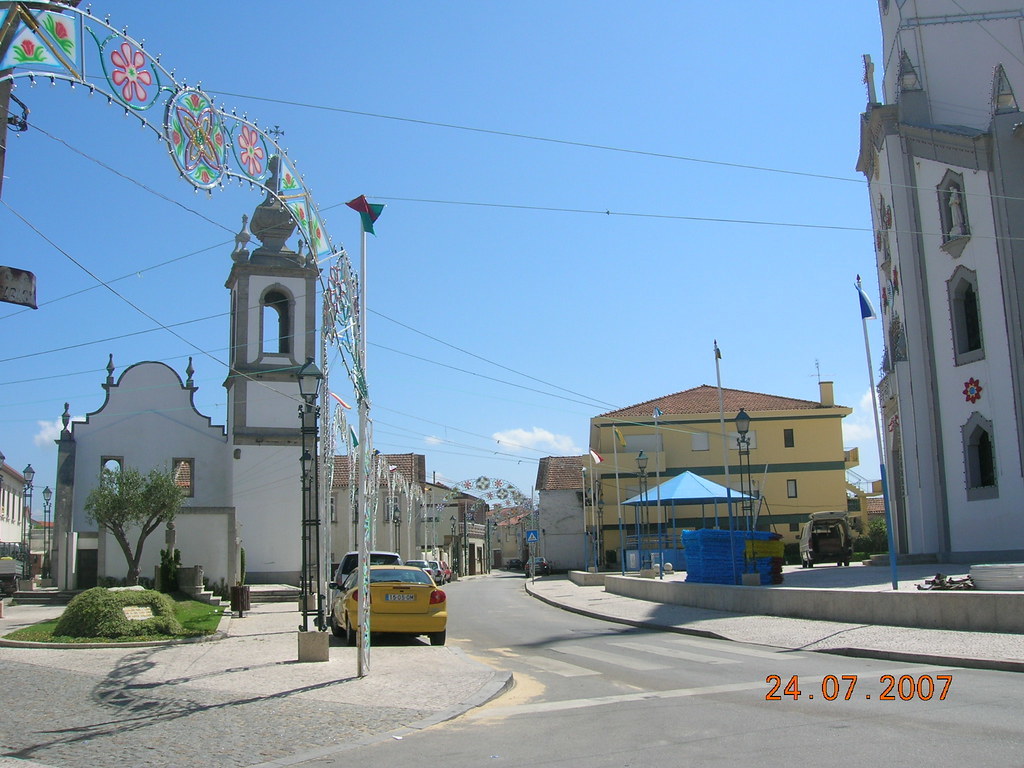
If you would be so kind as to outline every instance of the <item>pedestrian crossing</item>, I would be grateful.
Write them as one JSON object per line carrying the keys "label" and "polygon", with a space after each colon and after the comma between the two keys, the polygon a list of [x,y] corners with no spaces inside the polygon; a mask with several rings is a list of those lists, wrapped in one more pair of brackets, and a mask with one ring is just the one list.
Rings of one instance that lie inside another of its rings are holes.
{"label": "pedestrian crossing", "polygon": [[[576,643],[556,644],[535,653],[517,655],[517,660],[544,672],[567,678],[601,675],[608,666],[636,672],[650,672],[678,667],[682,664],[719,665],[736,665],[752,658],[767,658],[778,659],[780,652],[743,646],[733,643],[681,636],[657,635],[610,641],[603,644],[600,648]],[[799,653],[787,652],[784,657],[788,660],[804,658]]]}

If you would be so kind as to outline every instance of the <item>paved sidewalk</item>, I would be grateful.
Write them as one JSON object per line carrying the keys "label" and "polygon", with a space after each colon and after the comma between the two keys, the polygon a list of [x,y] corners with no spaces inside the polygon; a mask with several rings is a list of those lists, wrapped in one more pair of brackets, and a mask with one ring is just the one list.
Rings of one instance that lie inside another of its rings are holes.
{"label": "paved sidewalk", "polygon": [[[578,587],[566,577],[555,576],[526,581],[527,591],[547,603],[589,616],[639,626],[776,647],[955,666],[1024,672],[1024,635],[881,626],[740,614],[652,602],[607,593],[602,586]],[[891,591],[891,573],[889,568],[856,565],[843,568],[786,569],[784,584],[770,589],[797,587]],[[899,567],[899,590],[912,589],[937,573],[947,576],[962,576],[968,572],[968,565],[936,565]],[[685,580],[685,573],[666,578]]]}
{"label": "paved sidewalk", "polygon": [[[223,766],[284,766],[376,741],[394,738],[456,716],[495,697],[511,685],[511,676],[473,661],[454,646],[434,647],[414,641],[373,645],[368,676],[356,678],[356,651],[332,637],[329,662],[297,663],[297,630],[300,618],[294,603],[255,604],[245,617],[229,619],[224,640],[128,648],[46,648],[0,647],[0,677],[5,680],[0,699],[7,712],[17,710],[16,727],[0,731],[0,767],[6,758],[21,758],[11,765],[50,765],[65,768],[101,768],[105,766],[219,768]],[[0,625],[0,635],[59,614],[63,607],[6,606]]]}

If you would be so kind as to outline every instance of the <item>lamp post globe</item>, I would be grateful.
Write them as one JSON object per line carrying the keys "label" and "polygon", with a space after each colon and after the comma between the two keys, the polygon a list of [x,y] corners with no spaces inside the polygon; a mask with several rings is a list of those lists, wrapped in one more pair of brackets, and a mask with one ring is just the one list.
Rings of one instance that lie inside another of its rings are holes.
{"label": "lamp post globe", "polygon": [[745,437],[748,433],[751,419],[749,415],[745,412],[745,409],[741,408],[735,419],[736,430],[741,437]]}

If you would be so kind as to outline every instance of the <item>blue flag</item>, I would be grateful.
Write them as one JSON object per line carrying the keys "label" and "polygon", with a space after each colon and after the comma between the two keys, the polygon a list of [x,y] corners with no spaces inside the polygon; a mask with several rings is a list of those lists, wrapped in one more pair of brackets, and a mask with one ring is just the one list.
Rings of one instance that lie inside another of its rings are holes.
{"label": "blue flag", "polygon": [[878,317],[868,297],[864,292],[861,286],[861,279],[858,274],[855,286],[858,292],[862,319],[873,319]]}

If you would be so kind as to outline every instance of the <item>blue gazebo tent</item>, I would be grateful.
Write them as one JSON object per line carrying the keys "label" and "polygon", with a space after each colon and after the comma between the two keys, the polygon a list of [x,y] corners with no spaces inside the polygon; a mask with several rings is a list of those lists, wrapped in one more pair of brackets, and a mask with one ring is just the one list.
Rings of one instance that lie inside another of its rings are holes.
{"label": "blue gazebo tent", "polygon": [[[637,506],[657,506],[659,502],[663,505],[702,505],[702,522],[704,518],[704,505],[715,504],[715,527],[719,527],[718,502],[726,503],[730,500],[739,501],[753,498],[736,490],[731,490],[722,485],[689,471],[685,471],[648,490],[646,503],[637,495],[623,502],[624,505]],[[673,510],[673,520],[675,515]]]}

